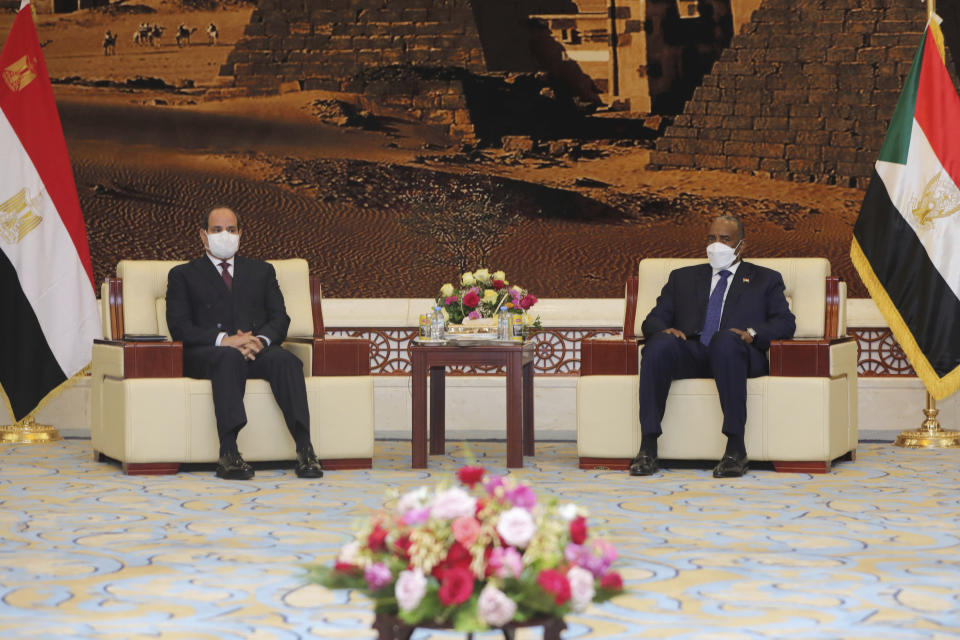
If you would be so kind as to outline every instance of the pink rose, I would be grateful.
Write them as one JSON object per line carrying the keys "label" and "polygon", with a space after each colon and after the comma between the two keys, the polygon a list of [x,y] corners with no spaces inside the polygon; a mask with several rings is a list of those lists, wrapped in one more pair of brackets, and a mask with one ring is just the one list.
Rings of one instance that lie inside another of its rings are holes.
{"label": "pink rose", "polygon": [[462,516],[455,519],[451,526],[454,537],[457,541],[465,547],[471,546],[476,540],[479,534],[480,528],[480,523],[472,516]]}
{"label": "pink rose", "polygon": [[519,578],[523,570],[523,563],[521,554],[512,547],[494,547],[488,560],[488,565],[497,576],[501,578]]}
{"label": "pink rose", "polygon": [[493,627],[499,627],[511,622],[518,606],[511,598],[489,583],[480,594],[477,605],[478,614],[485,623]]}
{"label": "pink rose", "polygon": [[444,302],[447,306],[448,305],[456,303],[458,301],[458,297],[455,295],[444,298]]}
{"label": "pink rose", "polygon": [[515,487],[505,492],[505,498],[511,502],[515,506],[527,509],[531,509],[536,505],[537,501],[535,493],[532,488],[527,485],[520,484]]}
{"label": "pink rose", "polygon": [[392,579],[392,575],[388,567],[382,563],[373,563],[365,568],[364,573],[364,577],[368,585],[371,590],[377,590],[389,584]]}

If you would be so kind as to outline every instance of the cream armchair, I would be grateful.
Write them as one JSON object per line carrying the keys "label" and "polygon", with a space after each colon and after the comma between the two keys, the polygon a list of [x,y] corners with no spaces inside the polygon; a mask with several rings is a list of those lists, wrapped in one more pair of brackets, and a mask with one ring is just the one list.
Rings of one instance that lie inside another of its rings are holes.
{"label": "cream armchair", "polygon": [[[171,342],[166,323],[165,295],[168,271],[180,261],[120,261],[116,276],[103,283],[101,298],[104,340],[97,340],[93,348],[91,433],[95,459],[117,459],[127,474],[177,473],[181,463],[214,463],[218,460],[219,446],[209,381],[182,376],[182,343]],[[373,378],[369,375],[369,342],[361,339],[324,338],[319,281],[311,279],[305,259],[272,261],[291,321],[285,346],[303,362],[311,420],[310,429],[312,443],[326,469],[370,468],[374,444]],[[266,380],[248,380],[244,402],[249,422],[239,434],[238,446],[247,461],[293,460],[296,456],[294,444]],[[163,341],[144,341],[148,335],[161,336]]]}
{"label": "cream armchair", "polygon": [[[772,342],[769,353],[770,375],[748,379],[745,442],[750,460],[771,461],[777,471],[828,472],[833,461],[842,457],[854,458],[858,439],[857,404],[857,344],[846,335],[846,284],[831,276],[829,261],[821,258],[754,259],[750,261],[782,273],[787,297],[798,324],[793,340]],[[626,469],[640,444],[638,343],[642,343],[640,327],[673,269],[703,262],[695,259],[646,259],[639,262],[638,277],[627,282],[624,336],[613,339],[600,338],[583,341],[581,369],[577,389],[577,436],[580,467]],[[713,379],[674,380],[668,399],[657,450],[660,458],[717,460],[722,455],[726,440],[720,430],[722,413]]]}

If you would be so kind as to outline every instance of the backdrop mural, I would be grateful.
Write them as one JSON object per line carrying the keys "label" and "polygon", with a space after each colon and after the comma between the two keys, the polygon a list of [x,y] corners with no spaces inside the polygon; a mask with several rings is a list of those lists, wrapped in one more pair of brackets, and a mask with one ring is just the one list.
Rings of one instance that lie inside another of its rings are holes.
{"label": "backdrop mural", "polygon": [[[197,255],[199,215],[212,204],[230,204],[240,213],[244,234],[241,251],[260,258],[305,257],[331,297],[428,297],[460,271],[484,266],[502,270],[541,297],[616,297],[642,256],[702,256],[706,222],[719,212],[743,215],[748,231],[748,256],[826,255],[856,296],[866,295],[846,255],[868,175],[922,27],[923,7],[885,8],[886,2],[679,1],[260,0],[259,4],[205,0],[131,0],[95,6],[58,1],[36,3],[35,19],[54,86],[88,228],[96,278],[101,281],[121,258],[186,259]],[[856,117],[833,121],[823,112],[791,110],[790,101],[814,106],[851,91],[862,99],[845,101]],[[828,66],[811,77],[803,48],[811,46],[791,22],[828,36],[817,64]],[[774,49],[776,81],[749,82],[751,64],[767,65]],[[843,84],[855,71],[867,68],[874,84]],[[0,14],[0,38],[8,34],[16,3]],[[773,127],[781,143],[750,138]],[[817,156],[806,164],[792,162],[794,152]],[[852,148],[839,159],[823,149]],[[736,105],[762,104],[754,116]],[[785,79],[793,78],[790,95],[780,95]]]}

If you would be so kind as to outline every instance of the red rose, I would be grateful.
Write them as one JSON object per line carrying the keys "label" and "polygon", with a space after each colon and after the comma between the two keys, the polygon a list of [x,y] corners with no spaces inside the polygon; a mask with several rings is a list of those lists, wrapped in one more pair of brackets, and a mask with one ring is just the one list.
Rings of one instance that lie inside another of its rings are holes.
{"label": "red rose", "polygon": [[377,524],[371,532],[368,538],[367,545],[370,550],[375,552],[385,550],[386,548],[386,538],[388,534],[387,530]]}
{"label": "red rose", "polygon": [[468,569],[472,561],[472,557],[468,549],[459,542],[454,542],[451,546],[445,559],[436,565],[432,571],[432,575],[442,582],[449,572],[456,569]]}
{"label": "red rose", "polygon": [[358,567],[355,565],[350,563],[339,561],[335,561],[334,569],[336,572],[343,573],[351,573],[358,570]]}
{"label": "red rose", "polygon": [[587,540],[587,520],[582,516],[577,516],[570,524],[570,536],[571,540],[574,544],[581,545]]}
{"label": "red rose", "polygon": [[528,294],[519,301],[518,305],[521,309],[526,310],[533,306],[538,300],[533,294]]}
{"label": "red rose", "polygon": [[540,572],[537,578],[537,583],[546,591],[554,596],[554,600],[557,605],[562,605],[568,601],[571,595],[570,586],[566,576],[555,570],[547,569]]}
{"label": "red rose", "polygon": [[467,601],[473,593],[474,587],[474,577],[471,571],[461,568],[457,568],[447,571],[442,581],[437,595],[444,606],[453,606]]}
{"label": "red rose", "polygon": [[600,583],[600,587],[604,589],[617,591],[622,590],[623,584],[621,576],[616,572],[611,571],[603,576]]}
{"label": "red rose", "polygon": [[394,542],[394,548],[396,553],[405,559],[409,559],[409,549],[412,544],[409,534],[405,534]]}
{"label": "red rose", "polygon": [[493,288],[497,290],[504,288],[506,283],[502,280],[493,280],[492,283]]}
{"label": "red rose", "polygon": [[467,485],[472,489],[479,482],[480,482],[485,474],[485,468],[474,466],[464,466],[457,470],[457,476],[461,483]]}
{"label": "red rose", "polygon": [[476,308],[480,302],[480,297],[475,291],[471,291],[463,296],[463,306],[470,308]]}

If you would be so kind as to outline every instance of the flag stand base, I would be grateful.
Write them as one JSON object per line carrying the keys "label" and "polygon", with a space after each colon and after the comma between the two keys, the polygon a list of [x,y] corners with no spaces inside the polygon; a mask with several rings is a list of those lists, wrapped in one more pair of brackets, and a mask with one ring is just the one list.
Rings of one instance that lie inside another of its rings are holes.
{"label": "flag stand base", "polygon": [[927,392],[927,407],[923,411],[925,419],[920,429],[903,431],[897,438],[894,444],[901,447],[912,448],[960,448],[960,432],[944,430],[940,426],[937,416],[939,412],[931,395]]}
{"label": "flag stand base", "polygon": [[10,425],[6,425],[0,426],[0,443],[5,444],[31,444],[58,441],[62,439],[58,431],[55,427],[48,425],[38,425],[31,419]]}

